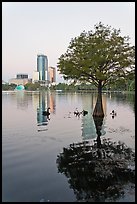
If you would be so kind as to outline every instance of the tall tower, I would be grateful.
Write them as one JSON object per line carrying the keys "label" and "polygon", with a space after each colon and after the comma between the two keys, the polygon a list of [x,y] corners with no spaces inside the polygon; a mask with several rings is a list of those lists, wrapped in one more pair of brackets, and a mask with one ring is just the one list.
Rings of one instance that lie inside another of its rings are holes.
{"label": "tall tower", "polygon": [[56,72],[55,67],[49,67],[49,79],[50,83],[56,82]]}
{"label": "tall tower", "polygon": [[42,81],[47,81],[48,79],[48,60],[46,55],[40,54],[41,55],[37,55],[37,72],[39,72],[39,80]]}

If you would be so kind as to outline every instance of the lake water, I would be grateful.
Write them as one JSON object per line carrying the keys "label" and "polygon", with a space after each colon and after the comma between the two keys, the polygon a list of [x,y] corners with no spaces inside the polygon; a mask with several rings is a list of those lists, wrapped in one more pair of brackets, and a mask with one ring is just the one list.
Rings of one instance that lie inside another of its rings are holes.
{"label": "lake water", "polygon": [[[62,152],[64,147],[68,147],[70,144],[87,140],[94,140],[97,136],[94,121],[92,115],[97,96],[91,93],[74,93],[52,92],[38,92],[13,91],[9,92],[2,92],[2,202],[40,202],[44,201],[59,202],[72,202],[76,201],[76,197],[72,188],[69,187],[68,180],[66,176],[58,172],[56,161],[58,153]],[[135,97],[133,93],[129,95],[120,93],[118,94],[110,93],[108,94],[103,94],[103,104],[105,116],[103,121],[102,130],[102,137],[109,138],[114,141],[118,141],[119,140],[125,143],[135,151]],[[80,112],[84,109],[88,111],[88,115],[77,117],[74,116],[73,112],[77,107]],[[50,120],[47,120],[47,117],[42,115],[42,111],[49,107],[51,109]],[[116,110],[117,114],[113,119],[110,113],[113,109]],[[128,197],[129,201],[134,201],[134,195]]]}

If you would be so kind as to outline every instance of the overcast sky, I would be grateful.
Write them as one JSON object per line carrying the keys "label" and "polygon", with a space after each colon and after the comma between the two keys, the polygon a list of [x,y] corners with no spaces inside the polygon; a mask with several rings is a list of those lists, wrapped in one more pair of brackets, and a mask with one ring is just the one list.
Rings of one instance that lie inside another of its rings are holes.
{"label": "overcast sky", "polygon": [[[104,25],[109,25],[113,28],[120,29],[122,36],[129,36],[131,45],[135,45],[135,2],[2,2],[2,79],[7,81],[11,78],[15,78],[17,73],[27,73],[31,79],[33,73],[37,68],[37,54],[42,54],[47,55],[48,59],[48,65],[57,68],[58,59],[60,55],[65,53],[70,42],[72,38],[79,36],[82,31],[94,30],[94,25],[101,21]],[[61,77],[57,73],[57,82],[62,82]]]}

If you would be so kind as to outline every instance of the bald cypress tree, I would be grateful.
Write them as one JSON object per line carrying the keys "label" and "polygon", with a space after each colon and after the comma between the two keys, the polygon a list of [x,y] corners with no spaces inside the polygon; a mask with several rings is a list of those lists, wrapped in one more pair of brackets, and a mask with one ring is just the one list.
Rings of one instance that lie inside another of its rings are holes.
{"label": "bald cypress tree", "polygon": [[77,37],[71,40],[69,45],[65,54],[62,54],[59,58],[58,65],[58,71],[63,75],[64,79],[72,79],[76,82],[88,82],[94,84],[98,89],[98,95],[96,104],[93,112],[93,116],[103,117],[104,113],[102,103],[102,88],[106,86],[106,85],[110,85],[120,79],[126,79],[126,75],[130,72],[134,72],[135,68],[135,46],[131,46],[129,42],[129,36],[123,36],[125,37],[120,36],[120,30],[115,29],[110,26],[106,26],[100,22],[94,26],[94,31],[90,31],[86,32],[84,31]]}

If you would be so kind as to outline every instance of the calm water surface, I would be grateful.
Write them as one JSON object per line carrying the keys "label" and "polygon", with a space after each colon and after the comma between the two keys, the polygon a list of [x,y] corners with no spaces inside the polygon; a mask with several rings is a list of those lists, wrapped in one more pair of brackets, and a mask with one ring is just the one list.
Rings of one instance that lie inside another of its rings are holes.
{"label": "calm water surface", "polygon": [[[72,202],[77,200],[73,190],[69,186],[67,178],[62,174],[58,172],[56,161],[57,160],[57,156],[63,149],[63,147],[67,147],[72,143],[96,139],[97,136],[94,122],[92,115],[96,100],[96,94],[86,93],[75,93],[29,92],[20,91],[18,92],[3,92],[2,95],[2,198],[3,202],[23,202],[21,201],[30,202],[48,201],[57,202],[69,201]],[[134,95],[120,94],[103,94],[103,104],[105,115],[102,127],[102,137],[110,138],[114,141],[120,140],[126,143],[130,147],[135,151],[135,114]],[[73,112],[77,107],[79,111],[84,109],[89,112],[86,116],[75,117]],[[42,111],[47,107],[51,107],[50,121],[46,117],[42,115]],[[113,119],[110,114],[112,109],[116,110],[117,114]],[[132,194],[132,202],[134,196]],[[130,202],[130,196],[128,198]]]}

